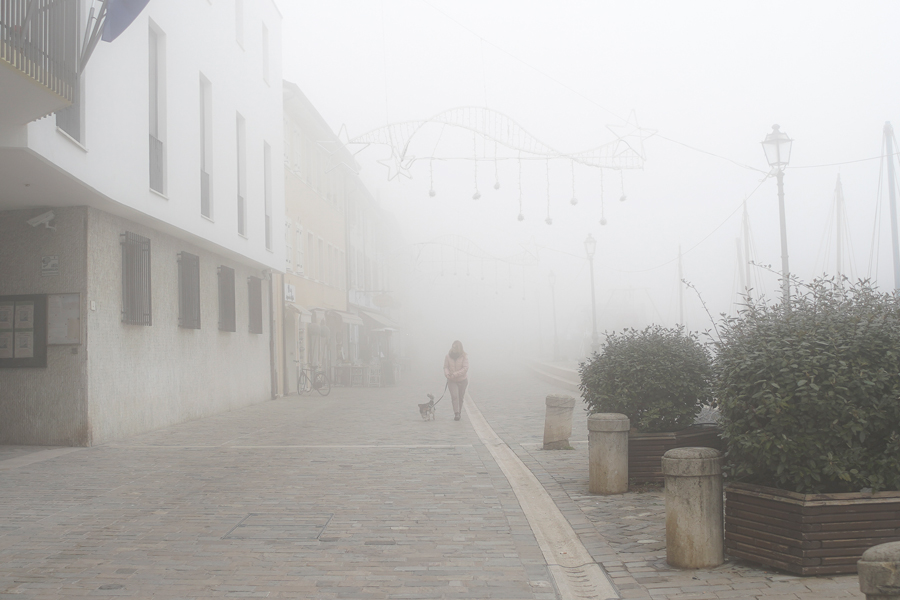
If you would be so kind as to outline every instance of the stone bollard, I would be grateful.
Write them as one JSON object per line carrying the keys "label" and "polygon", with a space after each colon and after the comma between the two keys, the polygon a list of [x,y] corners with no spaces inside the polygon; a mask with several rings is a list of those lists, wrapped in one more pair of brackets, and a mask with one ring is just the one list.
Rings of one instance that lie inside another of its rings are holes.
{"label": "stone bollard", "polygon": [[857,564],[860,590],[866,595],[867,600],[900,600],[900,542],[892,542],[875,546],[865,551]]}
{"label": "stone bollard", "polygon": [[614,413],[599,413],[588,416],[589,443],[589,492],[600,494],[620,494],[628,491],[628,432],[630,428],[630,421],[625,415]]}
{"label": "stone bollard", "polygon": [[546,397],[546,411],[543,444],[543,450],[551,450],[572,449],[568,442],[572,432],[572,420],[575,398],[560,394],[551,394]]}
{"label": "stone bollard", "polygon": [[667,562],[672,566],[691,569],[716,567],[724,562],[723,487],[721,471],[721,455],[716,449],[697,447],[674,448],[665,453],[662,459],[662,469],[665,479],[666,541]]}

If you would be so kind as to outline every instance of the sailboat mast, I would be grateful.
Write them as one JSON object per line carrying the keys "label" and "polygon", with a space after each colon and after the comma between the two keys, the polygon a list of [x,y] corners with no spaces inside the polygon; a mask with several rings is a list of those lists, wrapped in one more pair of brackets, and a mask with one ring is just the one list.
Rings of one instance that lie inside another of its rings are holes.
{"label": "sailboat mast", "polygon": [[839,281],[842,277],[842,240],[843,226],[842,222],[843,210],[843,201],[842,186],[839,173],[838,173],[835,191],[836,237],[836,273]]}
{"label": "sailboat mast", "polygon": [[895,290],[900,290],[900,240],[898,240],[898,229],[896,199],[896,191],[894,171],[893,130],[892,126],[890,122],[886,122],[884,126],[884,136],[887,159],[887,166],[891,221],[892,243],[894,278]]}

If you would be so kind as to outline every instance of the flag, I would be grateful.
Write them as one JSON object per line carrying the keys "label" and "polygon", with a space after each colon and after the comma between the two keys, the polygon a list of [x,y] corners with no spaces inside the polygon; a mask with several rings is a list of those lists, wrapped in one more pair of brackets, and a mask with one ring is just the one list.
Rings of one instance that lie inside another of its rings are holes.
{"label": "flag", "polygon": [[107,11],[103,27],[102,40],[107,42],[111,42],[117,38],[137,17],[149,2],[149,0],[108,0]]}

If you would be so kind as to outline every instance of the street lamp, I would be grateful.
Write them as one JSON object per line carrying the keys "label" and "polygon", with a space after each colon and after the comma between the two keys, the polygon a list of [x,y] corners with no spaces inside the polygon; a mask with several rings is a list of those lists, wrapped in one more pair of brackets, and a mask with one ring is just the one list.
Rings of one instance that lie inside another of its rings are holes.
{"label": "street lamp", "polygon": [[592,344],[591,342],[592,353],[597,353],[599,350],[599,336],[597,331],[596,316],[595,288],[594,281],[593,258],[596,248],[596,241],[590,233],[584,243],[586,252],[589,262],[591,281],[592,313],[592,322],[593,326],[592,335]]}
{"label": "street lamp", "polygon": [[550,270],[549,279],[551,289],[553,324],[553,360],[556,361],[560,360],[559,350],[557,330],[557,325],[555,305],[555,285],[556,277],[554,272]]}
{"label": "street lamp", "polygon": [[786,307],[790,305],[790,277],[788,257],[786,226],[784,201],[783,178],[784,168],[788,165],[793,141],[788,135],[781,131],[779,125],[775,124],[772,128],[772,132],[768,134],[762,144],[768,164],[772,167],[776,175],[778,191],[782,264],[782,287],[783,301]]}

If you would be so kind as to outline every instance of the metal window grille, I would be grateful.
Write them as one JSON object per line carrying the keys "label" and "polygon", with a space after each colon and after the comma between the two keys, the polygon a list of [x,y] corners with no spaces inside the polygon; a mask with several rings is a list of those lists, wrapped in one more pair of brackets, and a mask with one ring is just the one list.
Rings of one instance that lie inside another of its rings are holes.
{"label": "metal window grille", "polygon": [[120,235],[120,242],[122,246],[122,270],[123,300],[122,321],[127,324],[131,324],[148,326],[152,325],[150,239],[130,232]]}
{"label": "metal window grille", "polygon": [[201,329],[200,307],[200,280],[199,257],[186,252],[180,252],[178,256],[179,298],[179,326],[183,328]]}
{"label": "metal window grille", "polygon": [[234,269],[221,265],[218,269],[219,320],[218,326],[219,330],[232,332],[236,332],[235,305],[235,280]]}
{"label": "metal window grille", "polygon": [[262,334],[263,330],[262,295],[262,279],[252,276],[248,278],[249,306],[249,333]]}
{"label": "metal window grille", "polygon": [[210,175],[205,170],[201,169],[200,172],[201,194],[201,214],[206,217],[211,218],[210,188]]}
{"label": "metal window grille", "polygon": [[150,189],[164,194],[164,177],[163,173],[164,155],[164,146],[162,141],[158,139],[152,134],[149,135],[149,173]]}
{"label": "metal window grille", "polygon": [[237,199],[237,203],[238,213],[237,217],[238,227],[238,233],[242,235],[246,235],[246,222],[245,224],[246,214],[245,200],[242,195],[238,194]]}

